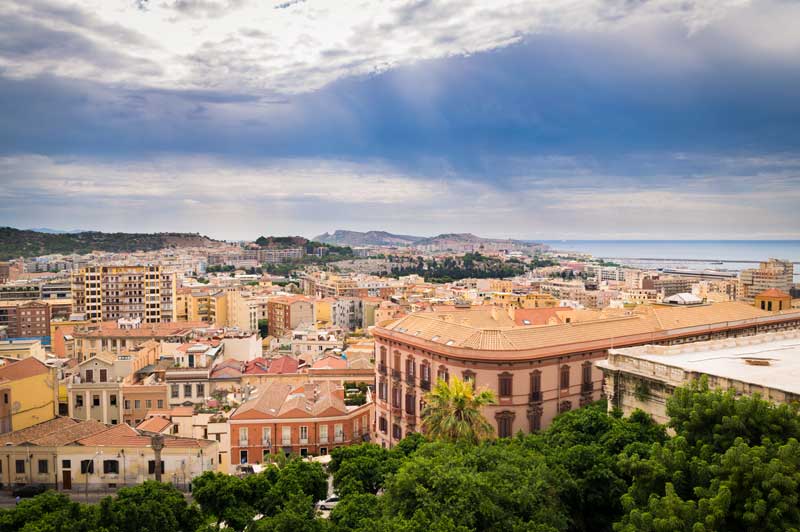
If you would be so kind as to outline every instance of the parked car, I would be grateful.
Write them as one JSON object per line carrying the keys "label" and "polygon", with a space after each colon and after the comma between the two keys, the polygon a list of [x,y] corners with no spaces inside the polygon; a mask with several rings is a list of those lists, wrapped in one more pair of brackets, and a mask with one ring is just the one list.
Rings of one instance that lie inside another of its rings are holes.
{"label": "parked car", "polygon": [[16,488],[12,491],[13,497],[33,497],[42,493],[46,491],[47,487],[41,484],[28,484],[23,486]]}
{"label": "parked car", "polygon": [[323,501],[318,502],[317,507],[319,510],[323,510],[328,511],[333,509],[337,505],[339,501],[339,497],[336,495],[334,495],[329,497]]}

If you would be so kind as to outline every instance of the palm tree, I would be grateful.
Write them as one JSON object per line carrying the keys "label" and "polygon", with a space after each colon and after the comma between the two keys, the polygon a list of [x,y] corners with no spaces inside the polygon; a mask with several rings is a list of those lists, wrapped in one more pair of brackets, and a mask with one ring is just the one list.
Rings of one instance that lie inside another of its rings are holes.
{"label": "palm tree", "polygon": [[421,413],[424,433],[433,439],[451,442],[464,441],[475,443],[492,435],[494,431],[492,426],[481,413],[481,407],[496,403],[495,394],[490,390],[484,390],[476,391],[471,383],[455,377],[449,382],[439,378],[434,389],[425,395],[426,406]]}

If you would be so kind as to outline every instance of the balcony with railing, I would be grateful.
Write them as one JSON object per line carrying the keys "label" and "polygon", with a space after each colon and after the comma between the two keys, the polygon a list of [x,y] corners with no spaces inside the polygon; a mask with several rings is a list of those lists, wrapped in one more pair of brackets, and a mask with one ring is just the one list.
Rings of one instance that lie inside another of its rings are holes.
{"label": "balcony with railing", "polygon": [[282,445],[286,446],[291,445],[291,438],[282,438]]}
{"label": "balcony with railing", "polygon": [[401,373],[400,371],[396,369],[392,369],[391,372],[392,379],[396,381],[400,381],[401,379]]}
{"label": "balcony with railing", "polygon": [[307,437],[306,438],[302,438],[302,436],[299,441],[300,444],[303,445],[307,445],[309,441]]}
{"label": "balcony with railing", "polygon": [[327,444],[329,440],[327,436],[320,436],[319,439],[319,443],[322,444]]}
{"label": "balcony with railing", "polygon": [[414,386],[415,384],[415,375],[408,373],[406,373],[406,381],[410,386]]}
{"label": "balcony with railing", "polygon": [[542,392],[540,391],[534,391],[529,393],[529,402],[532,403],[537,403],[542,402]]}
{"label": "balcony with railing", "polygon": [[240,438],[239,441],[239,446],[242,447],[247,447],[248,445],[248,439],[244,438],[245,439]]}
{"label": "balcony with railing", "polygon": [[425,391],[429,391],[431,388],[431,384],[430,380],[421,380],[420,383],[420,387]]}
{"label": "balcony with railing", "polygon": [[381,363],[379,363],[378,368],[379,373],[383,375],[386,375],[387,373],[387,368],[385,364]]}
{"label": "balcony with railing", "polygon": [[591,382],[583,382],[581,385],[581,393],[584,394],[588,394],[593,392],[594,388],[594,383],[590,381]]}
{"label": "balcony with railing", "polygon": [[262,447],[271,447],[271,440],[269,439],[262,439]]}

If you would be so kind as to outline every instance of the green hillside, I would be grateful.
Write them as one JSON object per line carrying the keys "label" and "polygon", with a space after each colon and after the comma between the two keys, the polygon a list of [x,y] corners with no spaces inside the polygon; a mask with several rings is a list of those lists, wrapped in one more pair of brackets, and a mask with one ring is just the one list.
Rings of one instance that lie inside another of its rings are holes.
{"label": "green hillside", "polygon": [[0,261],[21,257],[31,257],[52,254],[83,254],[95,251],[120,252],[148,251],[172,247],[182,247],[203,246],[214,241],[196,233],[155,233],[151,234],[129,233],[108,233],[91,231],[78,233],[58,234],[16,229],[9,227],[0,227]]}

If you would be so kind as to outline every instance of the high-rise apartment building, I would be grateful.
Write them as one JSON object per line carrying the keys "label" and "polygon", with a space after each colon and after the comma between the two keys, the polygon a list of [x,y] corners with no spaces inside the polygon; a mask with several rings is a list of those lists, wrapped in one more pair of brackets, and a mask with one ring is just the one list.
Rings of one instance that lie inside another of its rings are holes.
{"label": "high-rise apartment building", "polygon": [[139,318],[145,323],[171,322],[175,320],[176,278],[174,273],[164,272],[160,266],[149,265],[145,266],[92,266],[81,269],[72,275],[72,290],[75,313],[83,313],[92,321],[111,321],[123,318]]}
{"label": "high-rise apartment building", "polygon": [[738,297],[742,300],[750,302],[754,301],[756,295],[768,289],[777,289],[789,293],[793,286],[793,265],[791,261],[782,260],[770,258],[767,262],[761,262],[758,269],[746,269],[741,272],[739,279]]}

